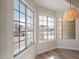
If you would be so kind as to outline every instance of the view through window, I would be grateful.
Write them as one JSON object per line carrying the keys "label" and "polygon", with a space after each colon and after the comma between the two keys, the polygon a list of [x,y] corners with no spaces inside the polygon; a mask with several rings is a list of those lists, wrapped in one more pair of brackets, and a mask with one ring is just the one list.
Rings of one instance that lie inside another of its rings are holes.
{"label": "view through window", "polygon": [[43,42],[53,40],[55,37],[55,22],[53,17],[43,16],[44,15],[39,15],[39,42]]}
{"label": "view through window", "polygon": [[14,15],[14,20],[13,18],[14,24],[14,41],[13,39],[14,43],[14,55],[16,55],[29,47],[34,44],[33,33],[34,32],[33,27],[33,20],[34,22],[33,16],[34,16],[32,11],[24,4],[19,0],[14,0],[14,11],[13,9]]}

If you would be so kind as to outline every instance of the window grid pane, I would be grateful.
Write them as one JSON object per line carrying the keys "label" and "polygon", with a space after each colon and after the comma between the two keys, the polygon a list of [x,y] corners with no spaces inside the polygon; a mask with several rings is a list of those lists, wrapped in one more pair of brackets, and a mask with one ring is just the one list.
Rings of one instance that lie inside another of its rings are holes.
{"label": "window grid pane", "polygon": [[63,39],[63,19],[61,18],[59,18],[58,23],[58,39]]}
{"label": "window grid pane", "polygon": [[[15,56],[19,53],[25,49],[29,46],[29,47],[34,44],[33,33],[33,19],[34,21],[33,17],[33,13],[30,9],[25,6],[27,5],[25,5],[19,0],[14,0],[14,20],[13,18],[14,22],[14,41],[13,39],[14,43],[14,56]],[[28,11],[29,9],[29,13]],[[17,5],[16,6],[16,4],[17,4]],[[28,15],[27,16],[27,14],[28,14]],[[28,34],[28,32],[29,32],[29,33]]]}
{"label": "window grid pane", "polygon": [[20,2],[20,12],[25,14],[25,5],[24,4]]}
{"label": "window grid pane", "polygon": [[19,0],[14,0],[14,9],[19,10]]}
{"label": "window grid pane", "polygon": [[29,9],[27,9],[27,25],[26,23],[27,27],[27,47],[30,47],[33,43],[34,45],[33,33],[33,12]]}
{"label": "window grid pane", "polygon": [[[39,38],[40,38],[39,42],[43,42],[53,40],[54,38],[54,32],[53,34],[54,30],[54,19],[51,17],[39,15]],[[53,31],[53,32],[52,33],[52,31]]]}

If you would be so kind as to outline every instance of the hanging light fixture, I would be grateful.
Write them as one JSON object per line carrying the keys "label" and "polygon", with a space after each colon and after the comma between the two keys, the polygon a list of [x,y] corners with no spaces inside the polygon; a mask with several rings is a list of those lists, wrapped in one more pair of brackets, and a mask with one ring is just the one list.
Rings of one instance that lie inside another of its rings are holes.
{"label": "hanging light fixture", "polygon": [[67,9],[64,14],[64,20],[72,21],[78,18],[79,14],[79,12],[76,8],[71,6],[71,0],[70,1],[70,8]]}

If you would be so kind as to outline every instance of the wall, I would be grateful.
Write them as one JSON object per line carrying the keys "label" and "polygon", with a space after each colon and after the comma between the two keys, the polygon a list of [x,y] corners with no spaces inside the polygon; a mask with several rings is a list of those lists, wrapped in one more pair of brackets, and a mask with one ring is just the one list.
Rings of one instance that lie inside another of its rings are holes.
{"label": "wall", "polygon": [[79,40],[57,40],[57,48],[62,48],[75,50],[79,50]]}
{"label": "wall", "polygon": [[44,52],[49,51],[55,48],[56,48],[56,40],[51,41],[42,43],[39,43],[37,46],[37,54],[43,53]]}
{"label": "wall", "polygon": [[13,41],[12,37],[13,39],[12,30],[13,32],[12,25],[12,14],[13,10],[12,5],[13,4],[12,0],[0,0],[0,59],[13,59],[13,45],[12,41],[13,43],[12,39]]}
{"label": "wall", "polygon": [[[79,20],[77,18],[76,23],[76,39],[68,39],[66,40],[62,39],[64,40],[60,39],[62,40],[57,40],[57,48],[63,48],[68,49],[79,50]],[[64,13],[65,12],[59,12],[57,17],[62,17]]]}
{"label": "wall", "polygon": [[34,11],[36,11],[37,7],[36,9],[36,4],[32,1],[34,0],[22,0],[28,7]]}
{"label": "wall", "polygon": [[56,11],[47,9],[47,8],[42,7],[37,5],[37,11],[41,14],[43,14],[49,16],[55,16],[56,18],[57,13],[56,15]]}

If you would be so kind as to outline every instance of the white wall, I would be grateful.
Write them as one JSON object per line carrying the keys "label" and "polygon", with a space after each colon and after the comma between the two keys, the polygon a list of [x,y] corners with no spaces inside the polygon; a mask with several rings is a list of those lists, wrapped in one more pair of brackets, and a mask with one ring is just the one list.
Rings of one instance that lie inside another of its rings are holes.
{"label": "white wall", "polygon": [[[57,48],[63,48],[68,49],[79,50],[79,19],[77,19],[76,24],[76,39],[69,39],[65,40],[63,39],[64,40],[60,39],[62,40],[57,40]],[[57,15],[57,17],[63,17],[64,13],[65,12],[59,12]]]}
{"label": "white wall", "polygon": [[34,0],[20,0],[22,1],[31,9],[34,11],[36,11],[37,7],[36,9],[36,4],[32,1]]}
{"label": "white wall", "polygon": [[37,11],[41,14],[43,14],[49,16],[55,16],[56,18],[57,13],[56,15],[56,11],[50,10],[43,7],[41,7],[37,5]]}
{"label": "white wall", "polygon": [[12,37],[13,39],[12,30],[13,30],[12,27],[12,11],[13,13],[12,5],[12,3],[13,5],[12,0],[0,0],[0,59],[13,59],[13,45],[12,41],[13,43],[12,39],[13,41]]}
{"label": "white wall", "polygon": [[44,53],[42,52],[50,51],[52,49],[56,48],[56,40],[51,41],[42,43],[38,43],[37,48],[37,54]]}
{"label": "white wall", "polygon": [[79,40],[75,40],[71,39],[73,40],[69,39],[71,40],[67,39],[69,40],[57,40],[57,48],[62,48],[75,50],[79,50]]}

